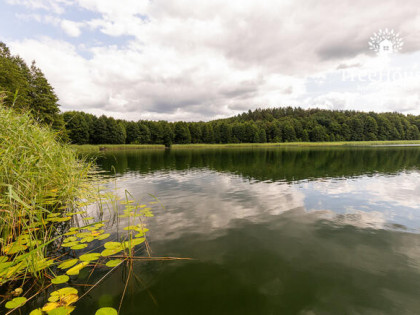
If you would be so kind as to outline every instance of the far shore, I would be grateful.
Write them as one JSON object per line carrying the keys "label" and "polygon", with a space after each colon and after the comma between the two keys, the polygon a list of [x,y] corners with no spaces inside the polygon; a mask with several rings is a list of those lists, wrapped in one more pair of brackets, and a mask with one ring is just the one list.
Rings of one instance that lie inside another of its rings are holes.
{"label": "far shore", "polygon": [[[171,149],[200,149],[223,148],[237,148],[260,147],[293,147],[300,146],[298,147],[343,146],[416,146],[420,146],[420,140],[399,140],[397,141],[354,141],[332,142],[296,142],[274,143],[244,143],[214,144],[175,144],[171,146]],[[160,144],[101,144],[97,145],[71,145],[72,148],[79,152],[94,152],[118,150],[161,150],[165,149],[165,146]]]}

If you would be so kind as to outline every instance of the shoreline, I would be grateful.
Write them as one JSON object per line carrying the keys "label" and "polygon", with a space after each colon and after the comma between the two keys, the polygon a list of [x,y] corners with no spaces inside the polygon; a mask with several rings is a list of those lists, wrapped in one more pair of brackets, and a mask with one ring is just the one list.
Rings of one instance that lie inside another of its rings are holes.
{"label": "shoreline", "polygon": [[[268,147],[266,148],[275,147],[319,147],[326,146],[324,147],[333,146],[335,147],[340,146],[375,146],[379,147],[390,146],[394,147],[415,146],[420,146],[420,140],[390,140],[388,141],[354,141],[332,142],[293,142],[271,143],[243,143],[213,144],[175,144],[171,146],[171,149],[179,150],[180,149],[196,149],[229,148],[237,148]],[[130,150],[164,150],[165,146],[161,144],[120,144],[76,145],[73,144],[69,146],[78,152],[94,152],[107,151]]]}

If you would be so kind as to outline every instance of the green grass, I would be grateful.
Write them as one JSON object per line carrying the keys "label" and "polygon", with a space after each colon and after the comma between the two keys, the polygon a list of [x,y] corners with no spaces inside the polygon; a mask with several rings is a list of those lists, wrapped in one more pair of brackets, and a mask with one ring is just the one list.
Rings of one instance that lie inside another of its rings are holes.
{"label": "green grass", "polygon": [[14,110],[5,108],[0,102],[0,233],[1,253],[0,270],[0,285],[10,281],[14,281],[31,276],[40,277],[43,269],[43,262],[47,262],[47,245],[54,241],[57,236],[57,230],[54,223],[66,218],[64,213],[70,208],[76,200],[87,196],[92,187],[90,176],[92,170],[91,165],[78,159],[76,153],[67,146],[57,141],[57,136],[49,128],[38,125],[29,114],[17,114]]}
{"label": "green grass", "polygon": [[102,150],[122,150],[143,149],[164,149],[164,145],[162,145],[156,144],[158,145],[150,144],[108,144],[94,145],[87,144],[83,145],[70,145],[71,148],[76,151],[80,153],[83,153],[98,152]]}
{"label": "green grass", "polygon": [[[176,258],[160,257],[151,257],[146,238],[147,229],[142,221],[154,214],[144,201],[140,204],[131,199],[131,195],[126,190],[124,199],[119,198],[110,191],[102,191],[100,185],[106,180],[95,172],[94,166],[78,158],[78,152],[61,142],[50,128],[41,126],[34,121],[29,114],[17,114],[14,110],[3,107],[0,100],[0,299],[0,313],[8,315],[18,308],[24,307],[23,314],[29,314],[33,306],[23,305],[32,300],[36,307],[35,314],[47,315],[54,310],[56,314],[67,314],[75,308],[74,303],[99,285],[101,281],[118,268],[125,268],[121,273],[128,274],[126,287],[133,275],[133,264],[135,260],[172,260]],[[76,278],[81,269],[91,267],[93,273],[97,266],[111,269],[98,280],[80,278],[78,282],[90,288],[79,297],[78,290],[65,284],[71,277]],[[123,233],[112,237],[111,242],[102,243],[106,239],[111,238],[111,233],[105,233],[105,229],[119,223],[120,218],[128,223]],[[36,298],[40,293],[47,291],[51,287],[57,290],[50,293],[49,301],[42,306]],[[104,209],[109,209],[110,219],[102,221]],[[97,241],[94,249],[85,250],[91,241]],[[89,217],[87,210],[94,211],[96,206],[97,217]],[[120,309],[126,291],[124,290],[119,305]],[[124,205],[123,214],[119,214],[118,209]],[[157,204],[158,200],[154,198],[150,205]],[[134,254],[147,252],[147,256]]]}
{"label": "green grass", "polygon": [[[313,146],[366,146],[389,145],[409,145],[416,144],[420,145],[420,140],[396,140],[394,141],[354,141],[332,142],[300,142],[278,143],[244,143],[234,144],[236,143],[228,144],[176,144],[172,145],[171,149],[196,149],[219,148],[265,147],[277,147],[300,146],[304,147]],[[81,153],[88,152],[98,152],[101,150],[126,150],[149,149],[164,149],[164,145],[139,145],[134,144],[130,145],[71,145],[72,148]]]}

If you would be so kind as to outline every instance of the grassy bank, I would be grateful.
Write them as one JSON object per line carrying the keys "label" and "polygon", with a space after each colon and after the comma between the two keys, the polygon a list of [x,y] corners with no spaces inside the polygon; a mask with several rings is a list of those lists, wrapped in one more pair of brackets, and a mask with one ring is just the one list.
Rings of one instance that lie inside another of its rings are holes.
{"label": "grassy bank", "polygon": [[71,220],[65,213],[74,206],[76,201],[88,196],[93,187],[90,182],[91,165],[78,159],[76,154],[73,150],[57,141],[57,136],[49,128],[38,125],[28,114],[20,115],[10,109],[6,109],[0,103],[0,236],[1,250],[0,263],[0,284],[16,282],[34,277],[39,280],[43,280],[44,270],[53,263],[48,257],[48,245],[53,242],[60,232],[55,223]]}
{"label": "grassy bank", "polygon": [[[261,143],[219,144],[178,144],[172,145],[171,149],[197,149],[218,148],[265,147],[277,147],[300,146],[359,146],[404,145],[420,145],[420,140],[398,140],[396,141],[360,141],[328,142],[300,142],[278,143]],[[126,145],[71,145],[72,148],[78,152],[94,152],[116,150],[128,150],[151,149],[164,149],[164,145],[138,145],[134,144]]]}
{"label": "grassy bank", "polygon": [[102,151],[117,150],[150,149],[165,149],[164,145],[142,144],[126,144],[116,145],[112,144],[91,145],[88,144],[84,145],[70,145],[70,147],[78,152],[83,153],[98,152]]}
{"label": "grassy bank", "polygon": [[[146,203],[138,204],[126,190],[124,197],[114,195],[110,190],[100,190],[99,185],[103,184],[103,178],[98,175],[92,165],[78,158],[78,152],[59,141],[57,135],[50,128],[41,126],[27,114],[21,115],[10,109],[6,109],[0,102],[0,303],[0,314],[11,314],[17,308],[20,314],[40,315],[55,314],[69,314],[74,310],[76,302],[94,288],[106,277],[119,268],[125,268],[127,286],[131,278],[134,261],[145,258],[152,259],[146,239],[145,219],[154,215]],[[92,272],[104,272],[104,268],[110,268],[98,281],[82,276],[79,280],[79,272],[85,268],[90,268]],[[98,314],[118,314],[110,301]],[[124,233],[111,234],[115,222],[119,225],[123,221],[127,226],[123,229]],[[75,285],[89,287],[88,291],[79,297],[78,289],[68,286],[69,280]],[[124,298],[125,290],[119,303],[120,309]],[[105,209],[109,219],[104,221]],[[107,227],[111,229],[110,233],[105,233]]]}

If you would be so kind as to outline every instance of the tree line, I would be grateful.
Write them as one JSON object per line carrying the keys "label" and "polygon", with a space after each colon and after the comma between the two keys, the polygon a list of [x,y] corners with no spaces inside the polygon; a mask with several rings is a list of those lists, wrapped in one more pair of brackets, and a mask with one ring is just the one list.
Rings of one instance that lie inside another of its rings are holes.
{"label": "tree line", "polygon": [[2,42],[0,42],[0,97],[4,105],[11,107],[12,105],[16,111],[30,111],[35,118],[41,123],[47,124],[51,126],[56,130],[62,131],[61,136],[66,140],[66,133],[64,132],[64,121],[59,109],[58,98],[53,89],[41,70],[37,67],[34,61],[29,67],[21,57],[12,55],[8,47]]}
{"label": "tree line", "polygon": [[397,113],[386,113],[309,109],[287,107],[283,108],[257,109],[234,117],[206,122],[173,122],[140,120],[136,122],[132,121],[118,120],[103,115],[99,117],[79,111],[64,112],[63,116],[71,143],[82,144],[164,144],[168,146],[172,144],[211,143],[255,143],[344,141],[404,140],[420,140],[420,116],[408,115]]}
{"label": "tree line", "polygon": [[251,110],[234,117],[206,122],[175,122],[142,120],[135,122],[116,119],[104,116],[97,117],[87,113],[75,111],[60,113],[57,96],[45,76],[34,62],[29,67],[21,57],[11,55],[10,50],[4,43],[0,42],[0,97],[6,106],[12,106],[19,111],[30,111],[39,122],[47,124],[58,130],[62,140],[77,144],[164,144],[168,147],[172,144],[207,143],[250,143],[310,141],[316,142],[330,141],[413,140],[420,139],[420,116],[408,115],[397,113],[383,113],[294,108],[290,107]]}

